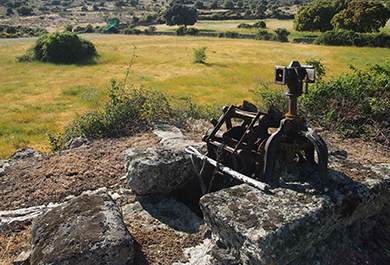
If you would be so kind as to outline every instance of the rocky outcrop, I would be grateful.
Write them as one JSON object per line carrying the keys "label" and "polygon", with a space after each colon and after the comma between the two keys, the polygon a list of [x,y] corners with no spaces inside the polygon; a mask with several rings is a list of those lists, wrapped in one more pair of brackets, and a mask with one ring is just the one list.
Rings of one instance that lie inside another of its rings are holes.
{"label": "rocky outcrop", "polygon": [[5,169],[5,168],[9,166],[8,160],[0,160],[0,177],[4,176],[5,174],[6,176]]}
{"label": "rocky outcrop", "polygon": [[31,207],[14,210],[4,211],[0,211],[0,231],[4,230],[13,229],[26,225],[30,224],[35,218],[49,210],[55,207],[59,206],[59,204],[55,204],[49,203],[51,204]]}
{"label": "rocky outcrop", "polygon": [[133,239],[124,224],[121,213],[110,196],[103,192],[86,192],[79,196],[45,213],[34,220],[32,228],[32,243],[31,264],[116,264],[120,265],[125,264],[133,264],[134,254]]}
{"label": "rocky outcrop", "polygon": [[[390,202],[390,167],[387,163],[366,168],[359,167],[361,171],[367,170],[366,177],[362,182],[353,181],[346,175],[334,170],[328,170],[331,180],[330,188],[325,192],[320,192],[316,190],[307,183],[286,183],[271,189],[269,194],[244,184],[205,195],[200,201],[206,224],[210,227],[212,231],[223,243],[226,247],[236,250],[239,254],[241,262],[245,264],[288,264],[309,255],[314,255],[316,245],[327,239],[333,234],[344,229],[355,222],[368,218],[378,213],[386,203]],[[333,163],[341,163],[341,160],[334,160]]]}
{"label": "rocky outcrop", "polygon": [[205,150],[205,143],[196,143],[186,138],[176,127],[165,125],[159,125],[154,132],[157,135],[162,138],[159,146],[145,147],[138,147],[129,149],[125,151],[125,166],[127,173],[127,179],[129,185],[133,191],[140,195],[153,194],[166,194],[183,187],[196,177],[191,161],[190,156],[184,152],[184,147],[191,145],[200,150]]}
{"label": "rocky outcrop", "polygon": [[69,150],[80,147],[84,145],[86,145],[90,143],[90,139],[87,136],[83,135],[82,136],[75,138],[72,139],[67,142],[64,146],[63,150]]}

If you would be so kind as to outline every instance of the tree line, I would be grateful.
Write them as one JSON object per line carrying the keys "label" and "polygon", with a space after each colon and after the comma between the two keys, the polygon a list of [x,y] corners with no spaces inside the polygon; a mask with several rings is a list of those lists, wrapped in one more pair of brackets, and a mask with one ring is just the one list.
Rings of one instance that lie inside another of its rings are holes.
{"label": "tree line", "polygon": [[336,0],[332,1],[324,0],[315,0],[315,1],[300,7],[294,19],[294,29],[298,31],[317,31],[324,32],[332,30],[350,30],[355,32],[364,33],[379,32],[380,28],[385,26],[390,17],[390,10],[380,2],[375,1],[357,0]]}

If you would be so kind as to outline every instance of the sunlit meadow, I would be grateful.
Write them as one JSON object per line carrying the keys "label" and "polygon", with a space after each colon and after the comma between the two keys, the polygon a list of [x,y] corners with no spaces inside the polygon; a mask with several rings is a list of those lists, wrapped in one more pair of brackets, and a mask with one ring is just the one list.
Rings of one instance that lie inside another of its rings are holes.
{"label": "sunlit meadow", "polygon": [[[104,98],[104,90],[110,79],[114,78],[123,82],[127,71],[130,66],[127,85],[151,87],[173,94],[192,96],[195,102],[201,104],[238,104],[245,100],[253,100],[254,91],[259,85],[259,80],[273,82],[274,65],[287,65],[293,60],[303,61],[310,58],[320,59],[327,69],[328,77],[349,71],[349,64],[362,69],[368,63],[383,63],[390,55],[390,49],[373,48],[331,47],[301,44],[282,43],[241,39],[232,39],[200,37],[149,36],[87,34],[82,36],[94,43],[100,55],[92,65],[57,65],[45,63],[18,63],[15,59],[23,54],[37,40],[33,38],[17,39],[0,39],[0,112],[2,118],[0,122],[0,159],[6,159],[15,151],[25,146],[29,146],[41,151],[48,151],[49,142],[45,135],[46,131],[59,132],[79,113],[97,108]],[[206,45],[206,64],[192,64],[193,48],[197,49]],[[134,52],[136,58],[129,65]]]}

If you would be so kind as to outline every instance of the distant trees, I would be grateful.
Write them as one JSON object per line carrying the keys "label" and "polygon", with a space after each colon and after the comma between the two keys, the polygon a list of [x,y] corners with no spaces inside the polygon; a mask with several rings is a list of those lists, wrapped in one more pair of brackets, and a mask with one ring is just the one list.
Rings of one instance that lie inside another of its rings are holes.
{"label": "distant trees", "polygon": [[356,32],[378,32],[380,27],[384,27],[390,16],[390,10],[381,3],[377,2],[362,0],[354,0],[350,1],[346,0],[336,0],[332,2],[327,0],[317,0],[301,7],[295,16],[294,23],[294,29],[298,31],[317,31],[324,32],[330,30],[337,30],[341,29],[352,30]]}
{"label": "distant trees", "polygon": [[194,5],[197,9],[204,9],[207,7],[205,7],[203,2],[201,1],[196,1]]}
{"label": "distant trees", "polygon": [[224,5],[223,3],[223,8],[228,9],[232,9],[234,8],[234,4],[233,1],[229,0],[225,0]]}
{"label": "distant trees", "polygon": [[347,8],[343,10],[339,13],[334,16],[331,22],[332,26],[336,30],[340,29],[351,30],[362,33],[369,32],[379,32],[379,28],[384,27],[386,23],[390,17],[390,10],[383,5],[383,4],[379,2],[358,1],[354,1],[349,3]]}
{"label": "distant trees", "polygon": [[214,0],[210,5],[210,8],[212,9],[216,9],[220,6],[219,5],[218,1]]}
{"label": "distant trees", "polygon": [[32,14],[33,9],[31,7],[25,6],[21,6],[17,8],[16,9],[17,13],[22,16],[27,16]]}
{"label": "distant trees", "polygon": [[179,26],[183,25],[185,26],[189,25],[193,25],[196,23],[198,16],[198,12],[196,8],[195,7],[191,7],[184,5],[175,3],[170,6],[164,11],[163,16],[164,20],[165,20],[167,25],[170,26],[179,25]]}
{"label": "distant trees", "polygon": [[294,29],[298,31],[319,31],[323,32],[334,29],[332,25],[331,26],[331,21],[334,16],[336,12],[335,8],[330,1],[326,0],[317,0],[310,3],[299,8],[294,20]]}
{"label": "distant trees", "polygon": [[273,31],[275,32],[277,36],[277,40],[281,42],[288,42],[288,38],[287,38],[290,33],[286,28],[277,28],[277,29]]}

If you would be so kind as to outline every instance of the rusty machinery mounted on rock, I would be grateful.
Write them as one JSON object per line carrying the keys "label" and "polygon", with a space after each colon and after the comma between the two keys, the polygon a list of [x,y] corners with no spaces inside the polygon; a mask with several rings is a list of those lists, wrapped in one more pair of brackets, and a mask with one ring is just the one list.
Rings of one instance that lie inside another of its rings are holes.
{"label": "rusty machinery mounted on rock", "polygon": [[[256,106],[244,100],[243,106],[236,106],[224,107],[222,116],[217,120],[210,120],[214,127],[208,130],[203,138],[207,145],[207,155],[203,156],[192,148],[185,150],[190,153],[206,160],[214,166],[218,166],[223,172],[260,189],[265,190],[276,180],[282,180],[291,177],[306,178],[318,175],[317,187],[321,187],[328,183],[327,169],[328,157],[327,146],[321,137],[311,129],[307,127],[304,120],[297,112],[297,98],[302,95],[304,83],[307,92],[309,83],[315,83],[315,70],[313,66],[307,65],[301,65],[296,61],[292,61],[289,66],[275,66],[274,83],[281,85],[288,85],[286,94],[289,98],[289,112],[284,116],[272,106],[267,113],[258,112]],[[241,120],[241,124],[237,124],[237,120]]]}

